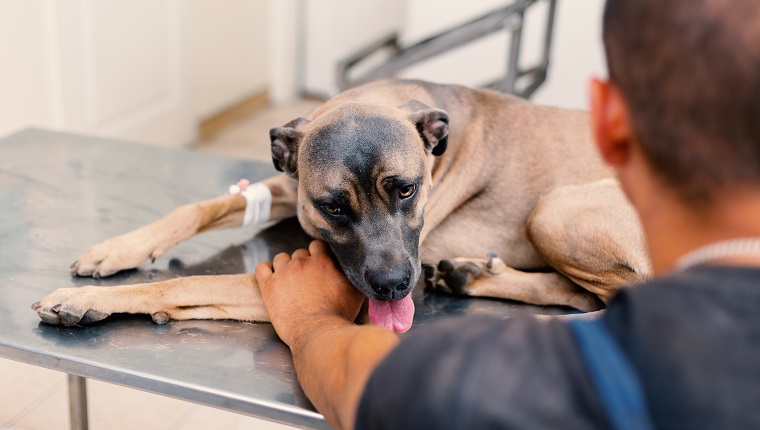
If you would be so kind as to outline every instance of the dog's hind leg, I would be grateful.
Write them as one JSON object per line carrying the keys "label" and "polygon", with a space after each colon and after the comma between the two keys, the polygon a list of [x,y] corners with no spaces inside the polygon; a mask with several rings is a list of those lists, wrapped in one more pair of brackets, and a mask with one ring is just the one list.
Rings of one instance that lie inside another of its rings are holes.
{"label": "dog's hind leg", "polygon": [[531,215],[527,225],[527,233],[536,250],[549,265],[574,282],[600,298],[606,304],[621,286],[634,284],[647,278],[651,270],[642,230],[636,213],[625,197],[617,181],[610,178],[591,184],[558,188],[541,199]]}
{"label": "dog's hind leg", "polygon": [[246,321],[269,321],[254,274],[197,276],[152,283],[105,287],[89,286],[74,288],[60,288],[31,306],[45,323],[71,326],[99,321],[115,313],[150,314],[155,322],[161,324],[173,320],[202,319],[228,319]]}
{"label": "dog's hind leg", "polygon": [[621,286],[639,282],[649,275],[650,267],[638,218],[614,179],[606,179],[591,184],[558,188],[540,199],[529,218],[526,227],[527,236],[536,252],[555,272],[524,272],[508,266],[494,254],[484,259],[463,258],[443,259],[435,266],[428,266],[426,270],[426,284],[440,289],[468,295],[512,299],[538,305],[551,304],[566,305],[585,311],[597,309],[607,303]]}
{"label": "dog's hind leg", "polygon": [[[238,227],[242,225],[246,207],[246,199],[237,193],[178,207],[163,217],[147,225],[130,232],[114,237],[91,247],[70,266],[72,275],[81,276],[104,277],[112,275],[120,271],[134,268],[147,259],[154,260],[176,244],[202,232],[221,228]],[[296,182],[283,174],[266,179],[262,182],[270,189],[272,196],[272,203],[269,220],[274,221],[295,216],[297,196]]]}
{"label": "dog's hind leg", "polygon": [[458,258],[441,260],[437,266],[427,266],[425,272],[425,281],[427,286],[448,292],[465,295],[515,300],[536,305],[564,305],[584,311],[596,310],[604,306],[597,297],[577,285],[561,274],[554,272],[524,272],[507,266],[501,259],[494,255],[489,255],[486,259]]}

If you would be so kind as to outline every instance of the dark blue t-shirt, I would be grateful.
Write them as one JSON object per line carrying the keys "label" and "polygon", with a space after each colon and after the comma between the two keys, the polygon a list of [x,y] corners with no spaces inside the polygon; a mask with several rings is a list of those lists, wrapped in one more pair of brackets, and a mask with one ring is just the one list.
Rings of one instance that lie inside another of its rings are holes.
{"label": "dark blue t-shirt", "polygon": [[[394,429],[585,429],[608,428],[608,423],[598,395],[588,376],[572,335],[563,321],[526,318],[501,319],[480,317],[454,318],[409,334],[381,363],[370,378],[360,403],[356,427],[361,430]],[[703,266],[620,291],[602,318],[640,378],[653,422],[657,428],[682,429],[741,429],[760,428],[760,269]]]}

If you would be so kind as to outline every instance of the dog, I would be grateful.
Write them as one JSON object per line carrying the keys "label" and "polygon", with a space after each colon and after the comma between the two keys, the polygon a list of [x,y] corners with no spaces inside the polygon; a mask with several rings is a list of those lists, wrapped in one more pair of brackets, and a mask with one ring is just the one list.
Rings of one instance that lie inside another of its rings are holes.
{"label": "dog", "polygon": [[[406,80],[383,80],[355,88],[334,96],[308,116],[270,130],[273,163],[282,174],[262,181],[271,194],[270,222],[296,216],[306,233],[327,242],[350,282],[368,298],[370,320],[400,333],[409,329],[414,311],[410,293],[423,274],[426,286],[463,295],[510,299],[538,305],[564,305],[587,312],[603,308],[621,285],[633,284],[649,276],[650,268],[640,223],[610,168],[605,166],[593,145],[586,112],[542,106],[500,92]],[[72,325],[97,321],[113,313],[148,313],[156,323],[189,319],[226,319],[268,321],[253,274],[189,277],[154,283],[112,287],[59,288],[32,307],[46,323]],[[72,266],[72,275],[104,277],[159,257],[169,248],[199,232],[242,225],[247,202],[241,194],[233,194],[179,207],[151,224],[91,247]]]}

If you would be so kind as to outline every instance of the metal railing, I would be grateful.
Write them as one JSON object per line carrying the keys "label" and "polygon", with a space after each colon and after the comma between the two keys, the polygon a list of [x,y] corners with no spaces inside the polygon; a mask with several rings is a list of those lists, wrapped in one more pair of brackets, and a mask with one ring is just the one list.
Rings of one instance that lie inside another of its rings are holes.
{"label": "metal railing", "polygon": [[[407,47],[400,46],[398,33],[393,34],[362,49],[340,62],[337,68],[337,83],[340,90],[345,89],[378,79],[394,77],[402,70],[416,64],[499,31],[507,31],[511,36],[508,52],[506,74],[486,87],[528,98],[546,81],[548,67],[556,7],[556,0],[517,0],[512,3],[457,26],[439,33]],[[529,7],[542,1],[548,2],[542,54],[539,63],[523,70],[519,65],[525,14]],[[381,51],[388,51],[390,57],[382,64],[356,77],[350,77],[351,71],[370,57]],[[523,82],[520,88],[517,82]]]}

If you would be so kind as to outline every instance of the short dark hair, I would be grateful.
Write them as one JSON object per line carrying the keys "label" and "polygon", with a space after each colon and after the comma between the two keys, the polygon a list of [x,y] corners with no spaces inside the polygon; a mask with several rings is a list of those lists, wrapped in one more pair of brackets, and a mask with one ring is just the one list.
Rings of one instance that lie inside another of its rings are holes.
{"label": "short dark hair", "polygon": [[628,105],[635,134],[652,169],[688,203],[696,205],[712,201],[718,192],[741,186],[760,186],[760,0],[608,0],[604,11],[603,34],[611,82],[619,88]]}

